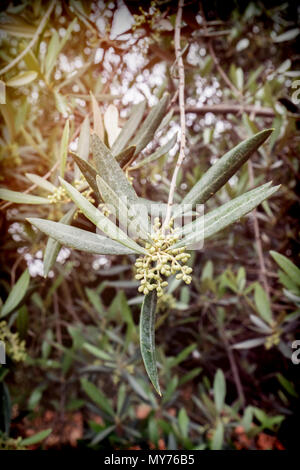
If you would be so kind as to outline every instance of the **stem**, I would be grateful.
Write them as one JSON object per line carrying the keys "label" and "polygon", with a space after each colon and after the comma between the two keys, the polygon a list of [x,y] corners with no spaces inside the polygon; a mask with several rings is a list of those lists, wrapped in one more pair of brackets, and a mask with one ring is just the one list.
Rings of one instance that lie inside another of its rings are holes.
{"label": "stem", "polygon": [[6,66],[0,70],[0,75],[4,74],[17,64],[29,51],[34,45],[43,29],[55,5],[55,2],[56,1],[52,0],[47,11],[46,11],[45,15],[39,25],[32,39],[23,51],[12,61]]}
{"label": "stem", "polygon": [[185,80],[183,59],[182,58],[180,42],[180,34],[182,15],[184,0],[179,0],[175,26],[174,41],[176,60],[178,66],[179,80],[179,87],[178,91],[179,99],[180,121],[181,134],[179,154],[172,178],[170,187],[165,222],[164,220],[163,228],[165,228],[169,223],[171,217],[171,213],[178,174],[180,168],[184,159],[185,155],[186,133],[185,111],[184,94]]}

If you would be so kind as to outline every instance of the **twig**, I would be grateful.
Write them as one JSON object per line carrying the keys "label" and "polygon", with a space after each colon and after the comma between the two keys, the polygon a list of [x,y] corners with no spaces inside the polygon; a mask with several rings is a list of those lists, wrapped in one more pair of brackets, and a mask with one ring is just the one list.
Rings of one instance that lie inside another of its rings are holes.
{"label": "twig", "polygon": [[224,344],[228,357],[230,364],[231,369],[237,392],[240,401],[242,406],[246,405],[245,404],[245,398],[239,374],[238,367],[237,367],[233,351],[232,350],[226,336],[226,333],[223,328],[220,328],[219,332]]}
{"label": "twig", "polygon": [[23,51],[12,61],[6,66],[0,70],[0,75],[4,74],[17,64],[29,51],[34,45],[43,29],[55,5],[55,0],[52,0],[47,11],[46,11],[45,15],[39,25],[32,39]]}
{"label": "twig", "polygon": [[174,43],[175,49],[176,61],[178,65],[179,83],[179,98],[180,120],[181,133],[179,154],[174,171],[171,182],[167,206],[166,217],[163,226],[166,227],[170,221],[173,202],[176,184],[178,173],[184,159],[185,155],[186,132],[185,111],[184,94],[185,80],[183,58],[182,58],[180,42],[180,35],[182,15],[184,0],[179,0],[175,26]]}
{"label": "twig", "polygon": [[[256,246],[260,268],[260,277],[263,284],[265,290],[268,296],[270,295],[270,288],[268,283],[267,274],[263,253],[262,245],[261,241],[259,225],[257,215],[257,211],[255,208],[252,213],[253,219],[254,233]],[[254,179],[252,162],[249,159],[248,164],[248,168],[249,182],[251,187],[255,186],[254,185]]]}
{"label": "twig", "polygon": [[[273,118],[275,114],[273,109],[268,107],[259,107],[254,105],[230,104],[218,104],[214,105],[204,105],[200,107],[196,107],[190,106],[185,108],[186,113],[204,114],[210,112],[214,114],[226,114],[230,113],[235,114],[239,114],[244,113],[251,114],[253,113],[258,116]],[[179,113],[180,111],[179,107],[176,107],[174,110],[175,113]]]}
{"label": "twig", "polygon": [[242,93],[233,85],[222,68],[216,55],[212,44],[212,43],[211,39],[208,44],[208,46],[209,52],[212,58],[216,68],[226,84],[233,92],[235,94],[240,97],[242,97]]}

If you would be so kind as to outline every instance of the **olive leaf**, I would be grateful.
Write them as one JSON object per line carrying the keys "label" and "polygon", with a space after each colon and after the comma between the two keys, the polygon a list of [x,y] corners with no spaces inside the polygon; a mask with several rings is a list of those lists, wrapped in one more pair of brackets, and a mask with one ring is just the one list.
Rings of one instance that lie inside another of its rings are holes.
{"label": "olive leaf", "polygon": [[33,225],[41,231],[46,234],[60,244],[74,249],[90,253],[106,255],[116,255],[133,254],[137,252],[126,247],[109,238],[71,226],[64,224],[66,223],[57,222],[36,218],[28,218],[27,220]]}
{"label": "olive leaf", "polygon": [[201,242],[202,240],[210,237],[242,217],[259,205],[259,204],[278,190],[279,186],[270,187],[271,181],[232,200],[207,214],[207,215],[200,217],[192,223],[188,224],[183,228],[182,232],[185,236],[174,245],[174,248],[185,246],[188,248],[192,244]]}
{"label": "olive leaf", "polygon": [[131,114],[128,120],[122,129],[111,149],[113,156],[118,155],[125,147],[137,129],[143,117],[146,105],[145,99],[133,107]]}
{"label": "olive leaf", "polygon": [[140,322],[140,344],[141,352],[145,367],[148,375],[156,391],[157,391],[160,396],[161,392],[158,379],[157,367],[156,363],[155,344],[155,319],[157,299],[157,295],[155,289],[148,294],[144,298],[144,299],[141,311]]}
{"label": "olive leaf", "polygon": [[270,135],[274,129],[268,129],[260,132],[240,143],[228,152],[213,165],[210,168],[194,186],[184,198],[181,204],[203,204],[225,184],[238,170]]}
{"label": "olive leaf", "polygon": [[141,217],[135,206],[128,207],[127,201],[124,197],[119,197],[109,185],[98,175],[97,175],[96,179],[99,191],[105,203],[110,204],[116,209],[116,213],[121,225],[123,225],[134,231],[133,235],[138,238],[151,242],[148,231],[145,231],[144,227],[145,225],[145,220],[147,216],[147,212],[143,219]]}
{"label": "olive leaf", "polygon": [[[43,265],[44,277],[47,277],[57,258],[59,252],[61,248],[61,245],[56,239],[49,237],[46,246],[44,256]],[[73,207],[61,218],[60,223],[63,224],[70,224],[74,215],[76,208]]]}
{"label": "olive leaf", "polygon": [[78,191],[70,184],[66,182],[66,181],[59,177],[60,182],[67,192],[70,197],[81,210],[85,216],[101,230],[110,238],[117,241],[126,247],[131,249],[137,253],[144,254],[146,253],[145,249],[144,249],[132,240],[121,230],[112,222],[105,216],[94,206]]}

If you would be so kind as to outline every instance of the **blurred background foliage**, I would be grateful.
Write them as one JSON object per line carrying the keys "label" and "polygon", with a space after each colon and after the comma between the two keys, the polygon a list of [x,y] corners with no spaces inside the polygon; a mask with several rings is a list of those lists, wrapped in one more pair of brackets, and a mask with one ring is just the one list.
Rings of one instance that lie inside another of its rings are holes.
{"label": "blurred background foliage", "polygon": [[[162,398],[157,397],[146,376],[138,348],[138,319],[142,297],[136,295],[138,283],[134,279],[133,256],[105,257],[62,248],[46,279],[43,275],[43,255],[47,238],[26,222],[26,217],[40,217],[58,221],[66,212],[61,202],[41,204],[31,196],[47,197],[50,183],[58,188],[58,177],[69,139],[69,150],[78,150],[80,130],[95,119],[91,91],[99,106],[103,138],[109,144],[112,120],[106,111],[111,103],[120,111],[116,126],[122,128],[135,104],[147,100],[145,116],[167,90],[174,99],[162,123],[149,145],[125,170],[140,197],[166,202],[178,144],[150,161],[144,159],[169,141],[179,130],[173,36],[177,5],[173,2],[126,2],[85,2],[78,0],[52,2],[26,1],[1,1],[0,32],[0,78],[6,85],[6,103],[0,104],[1,118],[1,189],[24,192],[28,197],[0,202],[1,252],[1,292],[0,339],[6,343],[7,363],[0,368],[0,448],[52,448],[79,447],[126,449],[276,449],[296,447],[298,435],[294,428],[299,419],[299,365],[292,363],[292,344],[299,336],[299,192],[299,143],[300,101],[299,10],[296,2],[222,2],[216,1],[188,2],[183,11],[182,42],[186,79],[187,155],[178,180],[177,201],[185,194],[216,159],[245,138],[264,128],[275,127],[272,136],[206,207],[205,211],[269,180],[282,185],[278,192],[249,216],[205,243],[204,249],[192,256],[193,282],[187,287],[174,280],[159,302],[156,338]],[[79,213],[72,224],[91,231],[92,225]],[[68,178],[73,174],[73,160],[67,157],[65,173]],[[66,121],[69,119],[69,137],[66,142]]]}

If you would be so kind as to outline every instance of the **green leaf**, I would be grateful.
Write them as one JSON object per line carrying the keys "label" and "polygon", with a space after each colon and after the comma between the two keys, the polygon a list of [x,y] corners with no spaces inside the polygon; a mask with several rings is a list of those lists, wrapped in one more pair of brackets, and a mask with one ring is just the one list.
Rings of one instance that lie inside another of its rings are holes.
{"label": "green leaf", "polygon": [[136,252],[131,249],[127,248],[120,244],[110,239],[94,233],[64,224],[59,222],[55,222],[37,218],[31,218],[27,219],[30,223],[49,236],[54,239],[62,245],[86,252],[97,254],[133,254]]}
{"label": "green leaf", "polygon": [[[50,237],[49,237],[45,248],[43,264],[44,277],[47,277],[57,258],[59,252],[61,248],[61,244],[56,240]],[[73,217],[76,210],[75,208],[71,208],[60,220],[60,223],[68,225],[71,223]]]}
{"label": "green leaf", "polygon": [[[87,161],[88,159],[89,152],[90,148],[90,121],[88,115],[87,115],[84,120],[82,124],[78,142],[78,145],[77,152],[79,156],[82,160]],[[74,179],[78,179],[79,175],[79,172],[77,166],[75,169]]]}
{"label": "green leaf", "polygon": [[136,164],[133,168],[134,170],[139,168],[150,163],[151,163],[167,153],[175,144],[177,140],[177,132],[170,140],[169,142],[155,151],[155,152],[146,158]]}
{"label": "green leaf", "polygon": [[130,116],[112,147],[111,151],[114,156],[118,155],[125,147],[128,142],[135,132],[139,125],[143,117],[146,104],[145,100],[140,103],[134,106]]}
{"label": "green leaf", "polygon": [[157,295],[155,289],[145,296],[142,307],[141,311],[140,324],[140,344],[141,352],[145,367],[148,375],[156,391],[161,395],[160,386],[159,387],[157,368],[156,362],[155,345],[155,318],[157,299]]}
{"label": "green leaf", "polygon": [[168,104],[169,96],[167,93],[160,101],[157,105],[152,108],[134,138],[129,144],[136,146],[136,155],[147,146],[149,142],[153,139],[155,132],[159,126],[165,115],[166,109]]}
{"label": "green leaf", "polygon": [[133,188],[128,181],[124,173],[108,148],[103,143],[96,134],[92,134],[92,150],[97,171],[101,177],[115,192],[119,196],[127,197],[129,204],[138,204],[139,200]]}
{"label": "green leaf", "polygon": [[110,402],[100,390],[91,382],[84,378],[81,379],[81,384],[83,389],[91,399],[97,406],[111,416],[114,416],[114,411],[112,407]]}
{"label": "green leaf", "polygon": [[220,420],[219,419],[215,430],[214,431],[212,441],[210,447],[211,450],[221,450],[223,445],[224,435],[224,425],[222,421]]}
{"label": "green leaf", "polygon": [[96,170],[89,162],[82,159],[79,156],[72,152],[71,155],[77,165],[84,176],[86,180],[95,193],[97,197],[98,201],[101,201],[102,199],[98,189],[98,186],[96,180],[97,172]]}
{"label": "green leaf", "polygon": [[65,170],[67,158],[68,149],[69,137],[69,119],[68,119],[65,124],[63,132],[62,137],[60,148],[60,177],[64,177]]}
{"label": "green leaf", "polygon": [[269,197],[278,190],[279,186],[270,187],[271,181],[236,198],[231,201],[212,211],[203,217],[200,217],[190,224],[187,224],[183,229],[183,234],[187,234],[186,236],[174,245],[174,248],[191,245],[199,242],[210,237],[231,224],[235,222],[259,205],[262,201]]}
{"label": "green leaf", "polygon": [[260,284],[256,283],[254,297],[257,310],[263,320],[264,320],[271,325],[272,325],[273,321],[271,308],[270,301],[266,293]]}
{"label": "green leaf", "polygon": [[112,222],[106,217],[94,206],[84,197],[70,184],[63,180],[64,179],[59,178],[62,185],[66,190],[68,194],[75,203],[81,210],[84,214],[94,225],[101,230],[110,238],[117,241],[128,248],[129,248],[136,252],[144,255],[147,251],[132,240]]}
{"label": "green leaf", "polygon": [[151,240],[148,233],[144,227],[147,227],[148,221],[148,216],[147,211],[143,219],[141,214],[137,212],[133,204],[130,208],[126,199],[119,197],[107,183],[98,175],[97,175],[96,179],[98,186],[99,191],[103,199],[106,204],[111,204],[116,210],[116,214],[122,226],[122,223],[128,230],[133,231],[133,235],[138,238],[141,238],[150,242]]}
{"label": "green leaf", "polygon": [[265,338],[254,338],[252,339],[237,343],[232,346],[233,349],[248,349],[257,347],[263,345],[265,342]]}
{"label": "green leaf", "polygon": [[289,41],[296,38],[299,34],[300,32],[300,28],[293,28],[277,36],[273,39],[273,42],[277,43],[287,41]]}
{"label": "green leaf", "polygon": [[194,186],[184,198],[181,204],[191,204],[194,206],[196,203],[203,204],[225,184],[238,170],[267,138],[271,133],[273,129],[268,129],[260,132],[242,142],[228,152],[213,165],[210,168]]}
{"label": "green leaf", "polygon": [[13,87],[18,87],[26,85],[30,83],[35,80],[38,74],[36,71],[25,71],[27,72],[22,72],[17,75],[6,82],[6,86]]}
{"label": "green leaf", "polygon": [[180,431],[184,439],[187,439],[188,435],[189,423],[189,418],[185,409],[186,408],[181,408],[178,414],[178,423]]}
{"label": "green leaf", "polygon": [[290,395],[296,398],[300,397],[299,396],[295,389],[294,383],[290,381],[285,378],[281,373],[277,373],[276,376],[279,382]]}
{"label": "green leaf", "polygon": [[47,438],[51,433],[52,431],[53,430],[49,428],[49,429],[44,430],[37,433],[32,436],[29,437],[22,440],[21,440],[20,444],[23,446],[28,446],[36,444]]}
{"label": "green leaf", "polygon": [[214,391],[214,399],[216,408],[219,414],[221,412],[224,406],[225,399],[226,393],[226,384],[225,380],[224,375],[221,369],[218,369],[215,375],[214,379],[214,383],[213,387]]}
{"label": "green leaf", "polygon": [[26,173],[26,177],[33,183],[43,189],[48,192],[53,193],[56,191],[56,186],[51,183],[43,178],[35,174],[30,173]]}
{"label": "green leaf", "polygon": [[7,315],[11,312],[17,307],[24,297],[28,288],[30,280],[30,276],[27,268],[13,287],[8,296],[1,310],[0,318],[1,318]]}
{"label": "green leaf", "polygon": [[82,347],[91,354],[98,358],[103,360],[110,361],[112,360],[112,357],[104,351],[88,343],[84,343]]}
{"label": "green leaf", "polygon": [[72,31],[74,26],[77,21],[76,17],[70,24],[67,29],[64,36],[60,42],[59,36],[56,30],[52,33],[52,36],[48,46],[45,62],[45,73],[48,80],[53,68],[57,61],[57,57],[70,37]]}
{"label": "green leaf", "polygon": [[14,191],[3,188],[0,188],[0,199],[16,203],[25,204],[49,204],[49,200],[46,198],[41,197]]}
{"label": "green leaf", "polygon": [[285,256],[275,251],[270,251],[271,256],[272,256],[275,261],[286,274],[290,277],[292,281],[298,285],[300,285],[300,269],[291,261]]}

